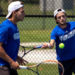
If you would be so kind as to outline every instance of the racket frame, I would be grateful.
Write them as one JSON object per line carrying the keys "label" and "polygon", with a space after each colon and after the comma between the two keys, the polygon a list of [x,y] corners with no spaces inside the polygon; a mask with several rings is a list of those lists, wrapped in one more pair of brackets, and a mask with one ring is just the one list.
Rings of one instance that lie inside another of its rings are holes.
{"label": "racket frame", "polygon": [[[22,56],[22,58],[27,54],[32,51],[38,48],[30,47],[26,47],[21,45],[19,46],[23,48],[22,52],[23,51],[24,52]],[[26,48],[32,48],[30,50],[26,50]]]}
{"label": "racket frame", "polygon": [[[62,71],[61,75],[65,74],[64,73],[64,67],[63,66],[59,61],[55,60],[46,60],[44,61],[39,63],[35,65],[25,66],[27,68],[24,68],[30,70],[38,75],[39,75],[38,67],[42,64],[45,63],[49,63],[50,62],[51,63],[52,62],[60,65],[62,69]],[[33,68],[36,67],[36,70],[31,69]],[[22,68],[21,68],[19,69],[24,69]],[[21,65],[21,67],[22,67],[22,66]],[[24,66],[23,65],[23,67],[24,67]]]}

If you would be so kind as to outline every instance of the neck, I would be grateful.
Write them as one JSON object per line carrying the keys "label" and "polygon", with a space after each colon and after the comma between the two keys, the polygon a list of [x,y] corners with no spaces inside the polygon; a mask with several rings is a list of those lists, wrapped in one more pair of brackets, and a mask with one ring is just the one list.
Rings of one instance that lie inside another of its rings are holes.
{"label": "neck", "polygon": [[17,24],[17,20],[14,18],[9,18],[9,19],[13,24]]}
{"label": "neck", "polygon": [[67,27],[67,24],[61,24],[63,25],[58,25],[63,29]]}

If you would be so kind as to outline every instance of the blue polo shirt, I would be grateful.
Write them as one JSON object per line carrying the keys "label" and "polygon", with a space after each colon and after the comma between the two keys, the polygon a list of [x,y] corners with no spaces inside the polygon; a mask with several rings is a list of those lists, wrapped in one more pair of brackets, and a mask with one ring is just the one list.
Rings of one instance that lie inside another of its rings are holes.
{"label": "blue polo shirt", "polygon": [[[75,58],[75,22],[69,22],[68,21],[67,26],[65,29],[61,29],[58,25],[54,28],[51,34],[51,39],[54,39],[56,43],[56,50],[57,56],[57,60],[62,61],[69,60]],[[64,43],[65,47],[62,49],[59,48],[59,43]]]}
{"label": "blue polo shirt", "polygon": [[[0,42],[4,43],[3,44],[3,47],[6,53],[15,61],[16,61],[17,56],[19,48],[20,42],[19,29],[18,31],[17,25],[12,23],[11,21],[7,19],[8,20],[3,21],[1,25],[0,26]],[[0,58],[0,66],[5,65],[9,65],[7,62]]]}

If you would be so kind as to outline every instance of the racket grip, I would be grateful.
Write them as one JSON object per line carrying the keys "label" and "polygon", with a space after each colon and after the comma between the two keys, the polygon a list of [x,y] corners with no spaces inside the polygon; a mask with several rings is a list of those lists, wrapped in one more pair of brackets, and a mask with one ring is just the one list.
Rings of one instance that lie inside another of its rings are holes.
{"label": "racket grip", "polygon": [[19,66],[20,69],[27,69],[29,67],[25,66]]}
{"label": "racket grip", "polygon": [[40,48],[44,45],[39,45],[41,46],[36,46],[36,50],[38,48]]}

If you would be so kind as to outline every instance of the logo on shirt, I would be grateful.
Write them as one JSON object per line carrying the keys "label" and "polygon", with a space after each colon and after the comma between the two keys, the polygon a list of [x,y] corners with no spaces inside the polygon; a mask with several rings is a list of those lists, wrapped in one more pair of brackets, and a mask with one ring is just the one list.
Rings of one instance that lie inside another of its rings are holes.
{"label": "logo on shirt", "polygon": [[14,40],[20,39],[20,37],[19,33],[15,33],[13,36]]}
{"label": "logo on shirt", "polygon": [[67,40],[73,37],[74,35],[75,37],[75,30],[72,30],[72,31],[65,35],[60,36],[59,38],[62,42],[63,41]]}

